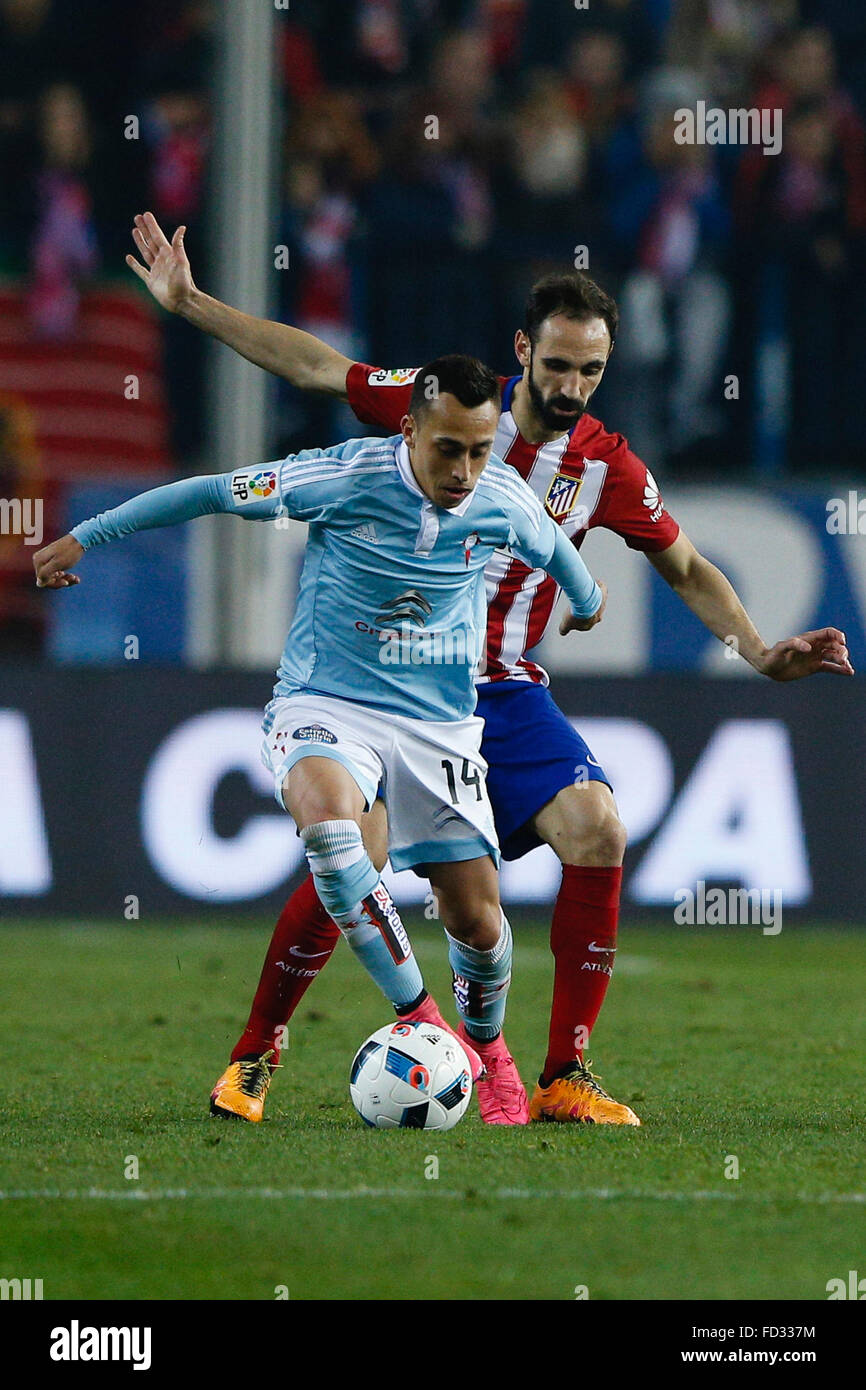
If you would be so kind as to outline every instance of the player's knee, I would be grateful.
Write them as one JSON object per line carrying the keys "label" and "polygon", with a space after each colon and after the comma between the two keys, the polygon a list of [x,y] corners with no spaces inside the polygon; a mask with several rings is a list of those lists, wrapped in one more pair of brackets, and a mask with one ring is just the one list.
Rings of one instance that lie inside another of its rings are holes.
{"label": "player's knee", "polygon": [[622,862],[627,844],[626,828],[614,810],[604,807],[588,818],[582,817],[579,821],[567,822],[554,847],[563,864],[614,866]]}
{"label": "player's knee", "polygon": [[502,918],[501,910],[498,900],[480,903],[464,903],[454,904],[448,913],[445,925],[450,935],[463,944],[482,951],[492,950],[500,939]]}
{"label": "player's knee", "polygon": [[353,789],[319,784],[303,777],[297,767],[289,772],[283,782],[282,795],[284,805],[295,821],[299,829],[311,825],[334,820],[353,820],[360,823],[359,795],[353,795]]}
{"label": "player's knee", "polygon": [[295,798],[289,801],[284,792],[284,803],[300,830],[310,826],[327,822],[350,820],[359,825],[359,818],[351,804],[341,803],[339,799],[314,797],[310,798]]}

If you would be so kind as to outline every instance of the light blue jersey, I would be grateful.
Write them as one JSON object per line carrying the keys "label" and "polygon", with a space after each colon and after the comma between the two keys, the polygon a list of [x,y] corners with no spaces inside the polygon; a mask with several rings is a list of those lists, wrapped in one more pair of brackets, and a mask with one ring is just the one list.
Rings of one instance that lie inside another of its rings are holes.
{"label": "light blue jersey", "polygon": [[229,512],[258,522],[288,516],[310,524],[294,619],[279,668],[275,696],[303,693],[328,695],[418,719],[463,720],[476,708],[474,674],[482,655],[487,622],[483,569],[495,550],[507,549],[532,568],[546,568],[566,592],[577,615],[590,617],[601,604],[601,593],[578,554],[516,471],[492,456],[475,488],[460,505],[447,510],[427,499],[414,478],[406,444],[399,437],[352,440],[326,450],[306,450],[278,462],[225,474],[190,478],[141,495],[74,528],[72,533],[85,548],[138,530],[178,522],[210,512]]}

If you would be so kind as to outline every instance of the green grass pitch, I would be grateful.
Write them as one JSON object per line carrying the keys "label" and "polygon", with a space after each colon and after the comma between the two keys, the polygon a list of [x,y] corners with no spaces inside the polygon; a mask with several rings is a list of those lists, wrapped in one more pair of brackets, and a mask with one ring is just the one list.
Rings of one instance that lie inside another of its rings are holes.
{"label": "green grass pitch", "polygon": [[[367,1130],[350,1107],[346,1072],[357,1045],[390,1014],[344,946],[308,993],[290,1028],[290,1042],[260,1127],[210,1119],[206,1100],[246,1014],[270,927],[214,921],[209,924],[14,923],[1,928],[0,1041],[4,1077],[0,1139],[0,1277],[43,1278],[45,1298],[272,1299],[283,1289],[291,1299],[573,1299],[581,1288],[593,1299],[826,1299],[826,1282],[862,1266],[866,1241],[862,1061],[866,1048],[866,1013],[862,1005],[866,935],[827,928],[786,927],[777,938],[747,927],[721,929],[623,926],[618,969],[590,1051],[610,1093],[633,1104],[643,1128],[542,1125],[506,1130],[482,1126],[475,1105],[451,1134]],[[543,1058],[551,975],[545,928],[515,915],[516,956],[507,1033],[528,1085]],[[451,1015],[444,941],[431,924],[411,927],[428,984]]]}

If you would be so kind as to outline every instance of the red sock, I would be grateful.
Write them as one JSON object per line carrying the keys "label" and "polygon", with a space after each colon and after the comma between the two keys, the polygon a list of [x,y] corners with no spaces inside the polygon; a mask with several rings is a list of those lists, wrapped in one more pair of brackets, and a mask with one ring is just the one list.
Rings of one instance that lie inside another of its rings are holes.
{"label": "red sock", "polygon": [[556,1073],[583,1056],[583,1049],[601,1009],[613,967],[622,873],[622,867],[589,867],[565,865],[553,916],[550,941],[555,961],[553,995],[548,1050],[542,1074],[548,1083]]}
{"label": "red sock", "polygon": [[231,1055],[231,1061],[250,1053],[262,1053],[273,1047],[276,1053],[271,1065],[279,1061],[281,1030],[292,1015],[309,985],[328,961],[340,936],[340,932],[318,899],[312,876],[308,876],[286,903],[277,922],[266,956],[247,1025]]}

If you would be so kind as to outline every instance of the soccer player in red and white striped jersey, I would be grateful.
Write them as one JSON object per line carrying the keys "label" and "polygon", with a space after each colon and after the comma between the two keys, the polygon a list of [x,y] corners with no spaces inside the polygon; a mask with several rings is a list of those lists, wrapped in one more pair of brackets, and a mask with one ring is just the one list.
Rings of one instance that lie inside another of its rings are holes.
{"label": "soccer player in red and white striped jersey", "polygon": [[[542,842],[551,845],[564,867],[550,931],[555,970],[547,1053],[530,1106],[532,1119],[638,1125],[637,1115],[605,1093],[583,1063],[583,1051],[602,1005],[615,957],[625,834],[605,772],[550,696],[546,674],[530,655],[550,622],[557,588],[546,576],[503,553],[487,566],[488,624],[486,662],[479,676],[477,713],[486,719],[482,750],[503,858],[516,858]],[[578,547],[591,527],[606,526],[646,557],[708,629],[721,639],[736,639],[736,649],[755,669],[773,679],[791,680],[821,671],[852,675],[843,633],[829,626],[766,646],[726,577],[692,545],[663,506],[655,480],[621,435],[609,431],[586,410],[608,363],[619,322],[615,303],[590,277],[580,272],[547,277],[533,287],[515,346],[520,373],[503,381],[503,409],[493,451],[518,470]],[[183,227],[168,241],[150,213],[137,218],[133,236],[143,262],[126,259],[159,302],[297,387],[346,399],[364,422],[394,434],[406,412],[417,370],[376,368],[352,361],[311,335],[287,325],[252,318],[206,295],[195,287],[183,246]],[[273,1046],[308,985],[325,964],[340,934],[321,908],[309,878],[287,902],[274,932],[248,1023],[232,1055],[233,1062],[259,1056]],[[380,816],[369,815],[368,848],[378,868],[387,854]]]}

